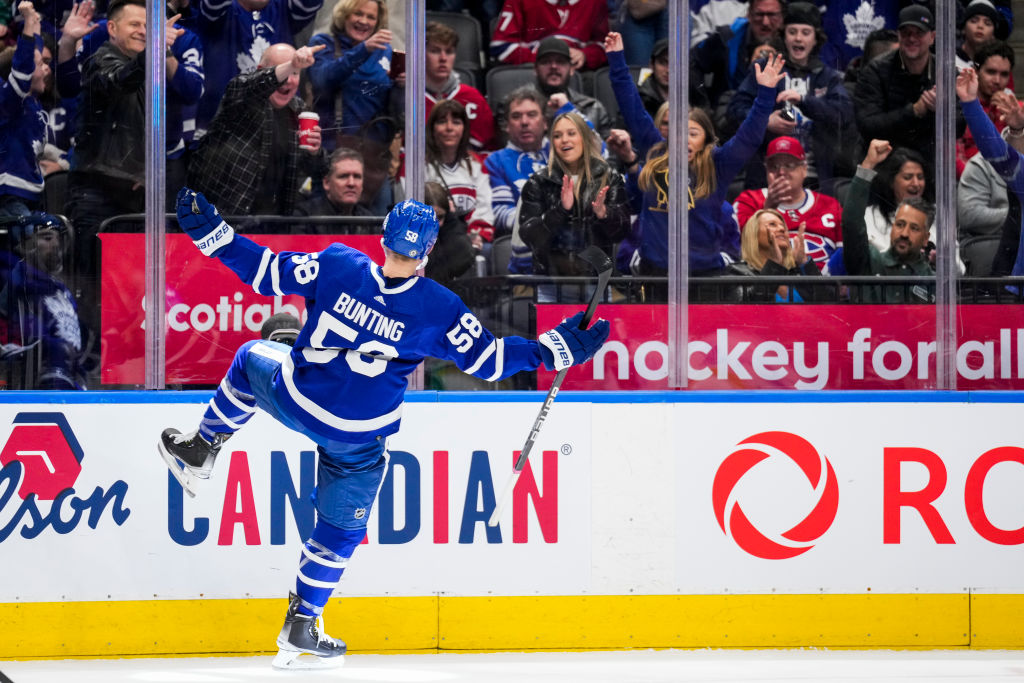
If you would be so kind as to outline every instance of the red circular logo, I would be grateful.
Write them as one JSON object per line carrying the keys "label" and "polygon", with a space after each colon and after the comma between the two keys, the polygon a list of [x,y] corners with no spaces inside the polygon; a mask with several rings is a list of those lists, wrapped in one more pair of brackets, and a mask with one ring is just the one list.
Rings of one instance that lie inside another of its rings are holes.
{"label": "red circular logo", "polygon": [[[721,464],[715,476],[712,489],[712,500],[716,518],[721,529],[747,553],[763,559],[786,559],[800,555],[814,547],[814,542],[826,532],[834,521],[838,506],[838,483],[831,463],[805,439],[787,432],[765,432],[749,437],[739,443],[740,448],[728,456]],[[747,517],[738,501],[731,499],[732,492],[743,476],[757,464],[773,455],[763,447],[772,449],[792,460],[801,470],[818,496],[816,503],[804,519],[782,534],[779,540],[770,538],[759,530]]]}

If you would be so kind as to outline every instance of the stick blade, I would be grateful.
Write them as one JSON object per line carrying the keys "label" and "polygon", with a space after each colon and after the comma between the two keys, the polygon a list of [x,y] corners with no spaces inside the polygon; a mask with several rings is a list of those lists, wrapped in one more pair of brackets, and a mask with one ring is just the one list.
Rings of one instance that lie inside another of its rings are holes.
{"label": "stick blade", "polygon": [[595,245],[590,245],[578,254],[578,257],[585,261],[593,267],[596,273],[601,274],[612,271],[613,265],[611,258],[599,247]]}

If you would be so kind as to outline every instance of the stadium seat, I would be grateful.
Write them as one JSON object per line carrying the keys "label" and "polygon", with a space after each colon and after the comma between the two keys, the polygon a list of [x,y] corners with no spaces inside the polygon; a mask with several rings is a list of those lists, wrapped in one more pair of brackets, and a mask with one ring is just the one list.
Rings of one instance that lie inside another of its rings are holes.
{"label": "stadium seat", "polygon": [[512,251],[511,248],[511,235],[503,235],[493,240],[490,256],[491,260],[490,267],[491,274],[499,276],[503,276],[509,274],[508,267]]}
{"label": "stadium seat", "polygon": [[[523,85],[535,85],[536,81],[533,64],[524,64],[520,65],[500,65],[492,67],[486,74],[486,96],[491,107],[496,112],[501,110],[505,97],[514,89]],[[575,73],[570,77],[570,88],[583,92],[582,84],[579,74]]]}
{"label": "stadium seat", "polygon": [[[487,48],[483,43],[481,28],[479,22],[473,17],[467,14],[453,12],[425,11],[424,16],[426,22],[435,21],[447,25],[458,33],[459,41],[456,47],[455,68],[473,72],[474,82],[479,82],[483,66],[486,62],[486,55],[481,52]],[[473,85],[466,81],[462,82]]]}
{"label": "stadium seat", "polygon": [[963,241],[960,246],[961,259],[966,267],[966,277],[986,277],[992,275],[992,266],[1001,238],[1000,234],[973,236]]}

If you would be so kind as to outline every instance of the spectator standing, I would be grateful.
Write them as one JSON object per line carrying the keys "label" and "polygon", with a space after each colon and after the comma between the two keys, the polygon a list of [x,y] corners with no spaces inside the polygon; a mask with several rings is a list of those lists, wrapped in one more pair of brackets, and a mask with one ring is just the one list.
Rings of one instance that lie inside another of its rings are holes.
{"label": "spectator standing", "polygon": [[617,30],[623,35],[624,51],[628,65],[645,66],[657,43],[668,40],[668,15],[667,0],[624,0],[619,11]]}
{"label": "spectator standing", "polygon": [[[390,146],[395,135],[399,133],[397,120],[390,116],[393,87],[396,83],[390,76],[393,34],[388,28],[388,9],[384,0],[339,0],[332,10],[331,32],[315,34],[310,41],[311,47],[324,48],[316,52],[316,60],[309,71],[314,107],[327,129],[334,132],[325,139],[325,148],[329,153],[339,145],[359,150],[364,156],[364,201],[376,215],[383,215],[391,203],[391,186],[388,182],[391,160]],[[397,81],[404,86],[404,73]]]}
{"label": "spectator standing", "polygon": [[[826,192],[830,191],[837,167],[845,165],[840,153],[845,131],[853,126],[853,105],[839,72],[823,64],[817,55],[825,39],[818,8],[806,2],[794,2],[787,6],[784,14],[783,33],[786,58],[783,79],[777,87],[776,106],[768,122],[767,142],[781,135],[798,138],[808,154],[808,175]],[[749,72],[730,102],[727,115],[732,126],[738,126],[746,117],[757,93],[758,84]],[[747,165],[746,187],[764,187],[766,183],[761,156]]]}
{"label": "spectator standing", "polygon": [[[146,111],[145,106],[146,51],[147,43],[145,0],[116,0],[111,3],[106,27],[109,38],[84,63],[75,129],[75,140],[68,183],[68,211],[76,234],[75,244],[77,275],[94,276],[99,269],[99,226],[105,219],[120,214],[141,213],[144,209]],[[183,31],[174,27],[175,16],[166,25],[166,44],[160,49],[171,49]],[[167,60],[167,77],[172,80],[177,66],[174,60]],[[87,296],[82,305],[92,303]]]}
{"label": "spectator standing", "polygon": [[490,45],[491,56],[497,62],[505,64],[520,64],[533,62],[540,59],[538,48],[546,37],[558,37],[567,43],[572,67],[577,70],[596,69],[607,63],[601,44],[609,28],[607,0],[579,0],[573,3],[554,3],[549,0],[505,0]]}
{"label": "spectator standing", "polygon": [[452,199],[457,215],[466,222],[471,240],[478,251],[486,251],[494,237],[494,216],[492,211],[490,182],[480,160],[470,149],[469,141],[470,129],[468,117],[462,104],[453,100],[444,100],[435,105],[427,122],[425,145],[426,179],[441,184]]}
{"label": "spectator standing", "polygon": [[320,159],[320,127],[313,128],[307,149],[300,149],[297,133],[299,113],[304,106],[296,97],[301,70],[313,64],[314,53],[324,47],[304,47],[297,50],[288,44],[276,44],[265,50],[258,71],[237,76],[229,84],[222,103],[208,133],[200,141],[189,169],[189,183],[215,199],[227,214],[259,214],[292,215],[301,183],[315,168]]}
{"label": "spectator standing", "polygon": [[454,100],[464,105],[470,124],[470,143],[475,151],[493,150],[495,126],[493,113],[484,96],[476,88],[460,82],[459,76],[453,69],[459,37],[455,30],[443,23],[431,21],[427,23],[425,31],[425,74],[426,108],[425,117],[428,117],[435,103],[442,100]]}
{"label": "spectator standing", "polygon": [[[916,151],[907,148],[897,147],[875,168],[866,212],[864,218],[869,241],[882,253],[890,244],[891,227],[897,208],[905,199],[914,197],[932,200],[934,193],[929,177],[926,160]],[[933,231],[929,239],[934,243],[936,238]]]}
{"label": "spectator standing", "polygon": [[[887,140],[894,146],[908,147],[919,151],[927,160],[935,157],[935,61],[931,51],[934,40],[934,20],[930,10],[920,5],[911,5],[900,11],[899,18],[899,47],[896,51],[878,58],[863,67],[859,75],[854,95],[855,115],[858,129],[863,140],[880,139]],[[957,136],[961,135],[964,129],[963,119],[958,115]]]}
{"label": "spectator standing", "polygon": [[[590,266],[576,257],[588,246],[596,245],[613,257],[613,244],[627,235],[629,227],[629,213],[623,180],[600,156],[601,148],[600,142],[580,115],[573,111],[556,117],[551,129],[551,151],[548,166],[529,178],[522,189],[522,205],[519,217],[521,238],[532,250],[534,273],[555,276],[574,276],[587,274]],[[538,289],[538,295],[543,297],[543,289]]]}
{"label": "spectator standing", "polygon": [[[762,66],[755,63],[755,77],[759,85],[758,95],[747,117],[733,138],[719,147],[710,118],[702,109],[691,109],[688,114],[687,151],[689,170],[689,264],[691,276],[721,274],[730,263],[740,258],[739,232],[729,204],[724,201],[729,184],[759,146],[775,99],[774,89],[782,78],[783,57],[776,55]],[[605,42],[609,57],[611,83],[636,150],[634,158],[625,160],[628,165],[627,191],[640,196],[639,224],[641,238],[639,272],[644,275],[665,276],[668,271],[668,212],[669,208],[668,183],[669,151],[667,141],[644,109],[622,54],[621,36],[613,31]]]}
{"label": "spectator standing", "polygon": [[[888,141],[872,140],[868,146],[868,152],[851,182],[843,217],[844,253],[845,270],[850,275],[915,276],[933,276],[935,271],[923,252],[929,240],[929,230],[934,219],[934,205],[919,197],[907,197],[900,204],[895,213],[890,230],[889,247],[880,252],[868,239],[864,218],[871,181],[876,173],[874,169],[891,153],[892,147]],[[922,286],[915,286],[908,289],[901,285],[887,287],[881,291],[873,289],[868,292],[868,298],[889,303],[909,302],[928,303],[934,301],[934,293]]]}
{"label": "spectator standing", "polygon": [[200,101],[197,116],[197,137],[201,137],[214,118],[229,82],[237,75],[252,72],[261,64],[264,51],[275,43],[294,43],[294,37],[313,20],[324,0],[192,0],[198,7],[196,28],[207,55],[217,55],[206,66],[205,91]]}
{"label": "spectator standing", "polygon": [[[363,157],[358,151],[347,148],[338,148],[331,155],[328,161],[328,170],[322,181],[323,195],[317,195],[302,202],[296,208],[295,214],[301,216],[347,216],[352,217],[373,216],[372,210],[360,201],[363,190],[364,166]],[[379,232],[378,226],[364,223],[355,223],[350,226],[340,226],[336,224],[310,224],[309,232],[313,234],[334,234],[340,232],[351,234],[375,234]]]}
{"label": "spectator standing", "polygon": [[765,188],[746,190],[739,195],[734,203],[738,223],[745,226],[748,220],[761,209],[774,209],[782,218],[791,238],[795,240],[798,232],[803,250],[819,267],[823,267],[842,242],[841,224],[842,208],[835,198],[804,187],[807,170],[805,152],[797,139],[785,136],[776,138],[769,144],[765,161],[765,167],[768,184]]}
{"label": "spectator standing", "polygon": [[517,234],[520,192],[528,178],[547,166],[550,148],[546,137],[547,123],[543,110],[545,102],[540,93],[529,86],[522,86],[508,95],[505,102],[507,143],[504,148],[491,153],[485,160],[485,167],[490,179],[496,235],[513,234],[511,245],[512,253],[508,266],[509,272],[516,274],[528,274],[532,272],[532,260],[529,248]]}
{"label": "spectator standing", "polygon": [[0,54],[0,146],[4,153],[0,157],[0,216],[16,216],[27,215],[37,208],[43,187],[43,175],[37,157],[44,145],[46,132],[39,96],[44,90],[50,67],[43,60],[43,43],[41,35],[41,18],[31,2],[24,0],[17,7],[24,20],[24,27],[15,47],[7,47]]}

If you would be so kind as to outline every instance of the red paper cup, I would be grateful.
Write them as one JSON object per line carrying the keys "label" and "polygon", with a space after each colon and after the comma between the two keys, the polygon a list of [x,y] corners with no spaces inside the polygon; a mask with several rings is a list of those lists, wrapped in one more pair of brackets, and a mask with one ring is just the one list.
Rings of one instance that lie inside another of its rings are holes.
{"label": "red paper cup", "polygon": [[320,118],[318,114],[314,112],[301,112],[298,117],[299,129],[298,133],[299,137],[299,147],[305,149],[312,149],[312,145],[309,140],[309,134],[319,123]]}

